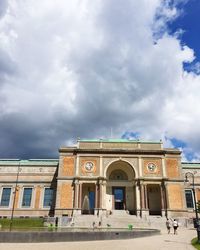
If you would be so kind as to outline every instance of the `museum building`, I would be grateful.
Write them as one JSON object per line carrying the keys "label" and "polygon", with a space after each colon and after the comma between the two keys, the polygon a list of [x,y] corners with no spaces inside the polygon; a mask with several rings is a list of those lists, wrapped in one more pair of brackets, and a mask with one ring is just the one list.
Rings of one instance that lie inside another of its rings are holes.
{"label": "museum building", "polygon": [[[163,148],[163,141],[155,142],[148,142],[135,140],[115,139],[106,140],[102,139],[94,140],[78,140],[76,146],[70,147],[61,147],[59,150],[59,159],[32,159],[28,160],[10,159],[0,159],[0,217],[42,217],[51,216],[55,217],[72,216],[76,214],[90,214],[99,215],[112,213],[116,210],[126,211],[129,214],[143,217],[152,215],[174,217],[191,217],[194,211],[194,202],[200,200],[200,164],[196,163],[181,163],[181,150],[172,148]],[[189,178],[189,183],[184,182],[187,174]],[[192,191],[195,187],[195,193]]]}

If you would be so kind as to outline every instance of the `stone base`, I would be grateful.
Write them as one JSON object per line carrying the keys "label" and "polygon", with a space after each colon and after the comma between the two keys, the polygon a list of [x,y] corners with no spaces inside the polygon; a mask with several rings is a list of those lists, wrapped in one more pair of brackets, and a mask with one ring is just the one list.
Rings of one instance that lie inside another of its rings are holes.
{"label": "stone base", "polygon": [[104,214],[102,209],[95,209],[94,211],[94,215],[98,216],[102,216]]}
{"label": "stone base", "polygon": [[148,209],[144,209],[142,210],[141,211],[141,217],[143,218],[144,217],[148,217],[149,215],[149,210]]}
{"label": "stone base", "polygon": [[74,209],[73,214],[74,215],[72,216],[81,215],[82,211],[81,213],[81,209]]}
{"label": "stone base", "polygon": [[141,210],[136,210],[136,215],[137,217],[141,217]]}
{"label": "stone base", "polygon": [[166,210],[162,210],[161,213],[162,218],[163,217],[167,217],[167,211]]}
{"label": "stone base", "polygon": [[187,210],[168,210],[167,213],[167,217],[170,218],[178,218],[183,217],[187,218],[188,217],[188,213]]}

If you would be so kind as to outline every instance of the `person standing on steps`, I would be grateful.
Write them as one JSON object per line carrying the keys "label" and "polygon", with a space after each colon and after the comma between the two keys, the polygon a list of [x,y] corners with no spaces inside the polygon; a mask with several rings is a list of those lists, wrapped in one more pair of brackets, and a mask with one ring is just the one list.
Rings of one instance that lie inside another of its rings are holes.
{"label": "person standing on steps", "polygon": [[167,218],[166,223],[166,225],[167,229],[169,235],[170,233],[171,225],[171,221]]}
{"label": "person standing on steps", "polygon": [[173,222],[174,234],[177,234],[178,223],[176,219],[175,218]]}

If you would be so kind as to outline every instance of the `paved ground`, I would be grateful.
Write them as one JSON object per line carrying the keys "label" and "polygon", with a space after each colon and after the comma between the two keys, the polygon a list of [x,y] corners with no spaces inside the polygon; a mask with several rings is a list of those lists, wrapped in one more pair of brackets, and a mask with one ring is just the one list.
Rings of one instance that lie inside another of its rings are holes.
{"label": "paved ground", "polygon": [[162,231],[161,235],[142,238],[139,238],[127,240],[118,240],[102,241],[70,242],[48,243],[0,243],[0,250],[69,250],[128,250],[147,250],[145,249],[152,250],[190,250],[194,249],[190,244],[191,239],[196,236],[196,231],[193,229],[179,229],[178,235],[172,235],[174,234],[167,235],[166,231]]}

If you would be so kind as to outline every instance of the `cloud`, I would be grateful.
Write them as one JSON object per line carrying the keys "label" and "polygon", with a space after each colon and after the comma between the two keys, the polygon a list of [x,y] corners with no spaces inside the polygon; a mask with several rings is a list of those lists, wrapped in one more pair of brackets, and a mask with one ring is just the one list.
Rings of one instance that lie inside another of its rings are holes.
{"label": "cloud", "polygon": [[[55,2],[46,0],[42,1],[9,0],[0,23],[0,78],[4,80],[0,86],[0,134],[2,139],[0,145],[2,157],[57,157],[57,150],[59,146],[75,142],[77,137],[86,138],[102,138],[109,137],[111,127],[115,137],[120,137],[128,131],[136,131],[142,139],[153,139],[158,140],[166,135],[192,142],[191,146],[196,150],[200,150],[198,142],[194,140],[199,132],[198,126],[190,127],[199,114],[198,110],[192,108],[200,103],[198,94],[199,76],[192,72],[188,73],[184,72],[183,63],[190,62],[194,59],[193,50],[186,46],[182,46],[178,36],[168,34],[166,23],[176,17],[179,11],[176,5],[162,5],[162,1],[156,0],[142,1],[130,0],[125,2],[112,0],[74,1],[59,0]],[[162,10],[158,19],[158,10]],[[5,6],[1,5],[0,10]]]}

